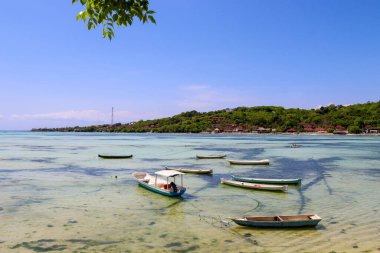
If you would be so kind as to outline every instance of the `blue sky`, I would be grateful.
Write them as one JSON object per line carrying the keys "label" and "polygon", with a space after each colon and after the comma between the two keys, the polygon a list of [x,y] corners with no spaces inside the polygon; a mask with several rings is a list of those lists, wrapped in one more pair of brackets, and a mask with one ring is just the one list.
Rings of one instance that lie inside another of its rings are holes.
{"label": "blue sky", "polygon": [[279,105],[286,107],[314,108],[321,105],[334,104],[349,104],[380,100],[380,0],[353,1],[347,0],[241,0],[237,1],[215,0],[152,0],[151,5],[156,12],[157,25],[135,23],[130,29],[117,29],[115,39],[110,42],[102,38],[101,31],[88,31],[83,23],[75,21],[75,16],[81,9],[80,4],[72,5],[70,0],[23,0],[19,1],[4,1],[1,6],[0,30],[0,129],[29,129],[33,127],[51,127],[110,123],[111,106],[115,108],[115,122],[124,122],[169,116],[188,110],[206,111],[240,106]]}

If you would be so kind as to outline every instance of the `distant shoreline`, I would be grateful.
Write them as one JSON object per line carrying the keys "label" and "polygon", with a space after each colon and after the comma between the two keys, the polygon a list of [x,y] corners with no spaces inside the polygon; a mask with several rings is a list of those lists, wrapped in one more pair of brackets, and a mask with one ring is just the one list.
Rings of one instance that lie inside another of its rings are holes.
{"label": "distant shoreline", "polygon": [[117,123],[105,124],[85,126],[62,127],[56,128],[41,128],[31,129],[35,131],[82,132],[105,132],[138,133],[148,132],[153,133],[172,133],[235,134],[290,134],[313,135],[323,135],[330,136],[331,134],[342,135],[353,134],[351,135],[375,136],[380,134],[380,120],[378,116],[380,113],[380,101],[376,102],[370,102],[363,104],[356,104],[348,106],[336,105],[331,105],[317,109],[308,109],[290,108],[286,109],[280,106],[264,106],[227,108],[222,110],[206,112],[190,111],[180,113],[171,117],[147,120],[142,120],[125,123]]}
{"label": "distant shoreline", "polygon": [[[357,134],[349,133],[345,134],[323,133],[308,133],[304,132],[294,133],[259,133],[239,132],[217,133],[206,132],[194,133],[172,132],[161,133],[155,132],[95,132],[87,131],[89,132],[81,131],[44,131],[30,130],[26,132],[37,132],[42,133],[46,132],[51,133],[89,133],[108,134],[112,133],[113,134],[176,134],[187,135],[191,134],[196,135],[211,135],[215,136],[220,135],[261,135],[265,136],[270,135],[281,135],[298,136],[302,135],[307,136],[380,136],[380,134],[372,133],[365,133]],[[21,131],[24,132],[26,131]]]}

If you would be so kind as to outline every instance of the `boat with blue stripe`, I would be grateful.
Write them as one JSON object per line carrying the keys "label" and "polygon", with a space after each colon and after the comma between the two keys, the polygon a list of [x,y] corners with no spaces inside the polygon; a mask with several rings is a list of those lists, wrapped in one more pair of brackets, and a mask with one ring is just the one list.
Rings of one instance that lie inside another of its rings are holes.
{"label": "boat with blue stripe", "polygon": [[245,182],[252,183],[274,184],[301,184],[302,179],[298,178],[288,178],[280,179],[262,178],[254,178],[246,177],[232,176],[232,179],[235,181]]}
{"label": "boat with blue stripe", "polygon": [[[155,177],[145,172],[134,172],[132,175],[139,185],[153,192],[158,193],[165,196],[172,197],[176,197],[180,196],[185,193],[186,189],[183,185],[183,173],[173,170],[163,170],[155,172]],[[178,176],[180,176],[180,185],[177,185],[176,178]],[[166,180],[157,177],[159,176],[166,178]]]}

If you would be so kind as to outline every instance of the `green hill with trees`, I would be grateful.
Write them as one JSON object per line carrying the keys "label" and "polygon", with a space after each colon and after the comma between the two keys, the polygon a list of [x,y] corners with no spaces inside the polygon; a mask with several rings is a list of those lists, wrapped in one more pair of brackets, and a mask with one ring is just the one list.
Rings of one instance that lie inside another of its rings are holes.
{"label": "green hill with trees", "polygon": [[149,120],[144,120],[122,124],[122,123],[80,127],[49,128],[33,129],[32,131],[98,132],[143,132],[166,133],[196,133],[205,132],[224,133],[255,132],[259,133],[282,132],[321,132],[342,134],[349,133],[380,133],[380,101],[346,106],[338,105],[331,105],[309,110],[305,109],[293,108],[286,109],[282,107],[274,106],[238,107],[234,109],[228,109],[206,112],[188,111],[171,117]]}

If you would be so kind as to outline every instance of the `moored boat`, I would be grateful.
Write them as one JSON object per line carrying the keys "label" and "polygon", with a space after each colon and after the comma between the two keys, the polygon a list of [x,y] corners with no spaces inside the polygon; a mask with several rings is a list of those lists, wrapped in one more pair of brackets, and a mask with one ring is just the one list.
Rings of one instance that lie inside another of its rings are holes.
{"label": "moored boat", "polygon": [[134,156],[132,155],[106,155],[98,154],[99,159],[100,158],[107,159],[124,159],[131,158]]}
{"label": "moored boat", "polygon": [[[145,172],[134,172],[132,175],[139,185],[151,191],[170,197],[175,197],[180,196],[187,190],[183,185],[183,173],[178,171],[172,170],[163,170],[155,172],[155,177]],[[181,184],[179,185],[176,184],[176,179],[177,175],[181,177]],[[157,177],[161,176],[167,179],[165,180]]]}
{"label": "moored boat", "polygon": [[213,155],[196,155],[196,158],[201,159],[221,159],[226,157],[226,155],[224,154],[217,154]]}
{"label": "moored boat", "polygon": [[299,178],[289,179],[278,179],[260,178],[252,178],[244,177],[232,176],[232,179],[236,181],[252,183],[256,183],[273,184],[301,184],[301,180],[303,180]]}
{"label": "moored boat", "polygon": [[221,183],[224,184],[245,188],[261,190],[262,190],[281,191],[286,192],[288,188],[288,185],[278,185],[262,184],[250,183],[237,181],[221,178]]}
{"label": "moored boat", "polygon": [[279,228],[283,228],[315,226],[322,220],[318,215],[314,214],[304,214],[306,215],[283,216],[273,216],[255,217],[251,217],[231,218],[235,223],[242,226],[259,227],[265,228],[266,227]]}
{"label": "moored boat", "polygon": [[264,160],[229,160],[227,161],[231,164],[240,165],[267,165],[271,162],[267,159],[262,159]]}
{"label": "moored boat", "polygon": [[213,170],[211,169],[195,168],[177,167],[170,167],[166,166],[165,169],[168,170],[173,170],[185,173],[202,174],[212,174],[213,172]]}

